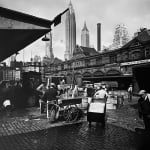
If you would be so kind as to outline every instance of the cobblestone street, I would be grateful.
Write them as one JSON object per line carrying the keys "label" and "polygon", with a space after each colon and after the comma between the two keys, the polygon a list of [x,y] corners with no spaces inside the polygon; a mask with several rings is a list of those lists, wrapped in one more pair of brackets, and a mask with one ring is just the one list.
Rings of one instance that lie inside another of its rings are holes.
{"label": "cobblestone street", "polygon": [[30,150],[28,149],[37,150],[35,149],[42,150],[54,149],[61,150],[70,150],[70,149],[74,150],[79,149],[83,150],[84,149],[88,150],[101,149],[113,149],[117,150],[124,149],[130,150],[131,149],[136,149],[136,134],[131,131],[118,127],[108,124],[105,130],[103,129],[99,126],[95,126],[95,125],[90,128],[89,128],[87,123],[85,122],[83,123],[79,123],[71,125],[62,126],[51,128],[50,128],[43,130],[33,131],[26,133],[17,134],[13,135],[0,137],[0,144],[1,142],[0,149],[3,150],[11,150],[15,148],[17,150]]}
{"label": "cobblestone street", "polygon": [[119,1],[101,0],[71,0],[48,0],[38,1],[32,0],[28,1],[22,0],[0,0],[0,104],[0,150],[150,150],[150,88],[149,84],[150,68],[150,0]]}
{"label": "cobblestone street", "polygon": [[45,115],[40,115],[39,108],[30,108],[30,109],[14,111],[10,116],[2,115],[0,123],[0,150],[11,150],[15,147],[16,150],[22,150],[22,149],[26,150],[33,149],[31,150],[37,149],[41,150],[54,149],[59,150],[82,149],[97,150],[102,149],[119,150],[123,149],[132,150],[137,149],[139,136],[134,130],[135,127],[139,127],[143,128],[142,120],[138,119],[136,104],[137,102],[137,98],[134,98],[132,102],[129,103],[126,99],[124,102],[124,104],[121,108],[114,110],[116,109],[107,109],[107,122],[105,130],[99,125],[92,123],[92,127],[90,129],[86,120],[86,113],[83,118],[77,122],[71,123],[67,123],[64,121],[58,121],[55,123],[51,123],[47,120]]}

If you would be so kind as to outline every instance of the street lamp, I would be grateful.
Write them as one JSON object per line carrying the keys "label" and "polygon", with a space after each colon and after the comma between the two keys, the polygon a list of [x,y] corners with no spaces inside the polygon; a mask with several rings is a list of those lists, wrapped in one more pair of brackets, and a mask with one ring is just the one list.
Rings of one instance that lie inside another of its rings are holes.
{"label": "street lamp", "polygon": [[[52,25],[53,23],[55,27],[56,26],[60,23],[61,23],[61,16],[69,10],[69,8],[67,8],[67,9],[58,15],[52,20]],[[46,33],[45,35],[42,39],[42,41],[49,41],[50,39],[46,37]]]}
{"label": "street lamp", "polygon": [[50,40],[46,35],[45,33],[45,35],[42,39],[42,41],[49,41]]}

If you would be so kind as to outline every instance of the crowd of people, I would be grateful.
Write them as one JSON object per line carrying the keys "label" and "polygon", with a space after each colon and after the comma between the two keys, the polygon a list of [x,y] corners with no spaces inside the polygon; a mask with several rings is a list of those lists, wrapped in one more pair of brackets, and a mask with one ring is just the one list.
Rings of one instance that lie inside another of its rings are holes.
{"label": "crowd of people", "polygon": [[[68,98],[68,97],[72,98],[81,96],[92,97],[102,97],[102,96],[106,94],[104,93],[108,90],[104,89],[107,87],[100,87],[88,86],[88,85],[82,88],[79,88],[78,85],[66,85],[64,81],[60,82],[60,84],[58,85],[53,84],[55,83],[50,83],[49,80],[46,82],[44,82],[37,87],[34,92],[36,91],[37,93],[43,101],[47,101],[47,100],[51,101],[52,100],[56,100],[59,98]],[[33,93],[32,88],[24,88],[21,81],[17,81],[12,83],[10,82],[4,82],[0,84],[0,105],[3,106],[3,102],[6,100],[10,100],[11,105],[13,106],[17,105],[18,102],[15,100],[20,99],[22,100],[21,96],[24,95],[26,95],[26,93],[31,93],[32,91]],[[21,105],[22,104],[24,103],[20,101]],[[25,92],[26,91],[28,92]]]}
{"label": "crowd of people", "polygon": [[90,85],[88,87],[88,85],[82,88],[79,88],[78,85],[67,85],[67,86],[64,84],[56,85],[53,83],[46,82],[48,83],[43,83],[37,87],[37,90],[41,92],[42,96],[41,100],[42,99],[44,101],[49,100],[49,101],[53,100],[57,100],[57,98],[73,98],[81,96],[90,97],[101,98],[108,97],[108,95],[107,90],[105,85],[96,87],[95,89],[95,87]]}

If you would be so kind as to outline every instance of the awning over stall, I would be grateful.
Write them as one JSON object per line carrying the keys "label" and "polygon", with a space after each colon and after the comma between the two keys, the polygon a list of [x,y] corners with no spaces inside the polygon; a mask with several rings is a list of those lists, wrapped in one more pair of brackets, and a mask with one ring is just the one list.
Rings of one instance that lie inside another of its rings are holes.
{"label": "awning over stall", "polygon": [[51,25],[54,24],[54,26],[55,26],[61,22],[61,15],[67,11],[69,9],[67,9],[62,13],[61,13],[57,16],[51,21],[46,19],[40,18],[30,15],[19,12],[12,10],[6,8],[0,7],[0,62],[11,56],[11,55],[16,53],[16,55],[18,51],[21,50],[47,33],[51,30]]}
{"label": "awning over stall", "polygon": [[30,44],[45,34],[51,30],[48,29],[0,29],[0,62],[4,60],[12,55],[16,53],[16,55],[18,51],[24,48],[28,45]]}

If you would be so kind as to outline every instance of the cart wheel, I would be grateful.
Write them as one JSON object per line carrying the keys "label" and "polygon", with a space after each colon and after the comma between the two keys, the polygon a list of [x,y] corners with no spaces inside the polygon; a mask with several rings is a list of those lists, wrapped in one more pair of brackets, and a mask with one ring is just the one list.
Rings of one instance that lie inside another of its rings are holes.
{"label": "cart wheel", "polygon": [[75,107],[69,107],[71,108],[67,107],[66,107],[64,111],[64,115],[63,113],[64,118],[67,122],[74,121],[76,121],[78,118],[79,110]]}
{"label": "cart wheel", "polygon": [[67,105],[63,112],[63,116],[66,121],[68,117],[69,108]]}
{"label": "cart wheel", "polygon": [[75,107],[72,107],[71,110],[70,114],[71,112],[71,118],[72,120],[70,121],[77,121],[79,117],[79,109]]}
{"label": "cart wheel", "polygon": [[67,106],[65,109],[63,114],[65,121],[70,122],[72,120],[70,110],[71,112],[71,107]]}
{"label": "cart wheel", "polygon": [[51,122],[55,121],[56,111],[56,110],[55,106],[51,106],[50,110],[48,110],[48,114],[49,118],[48,118],[50,122]]}

